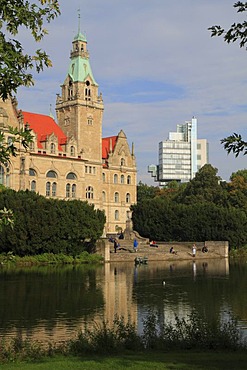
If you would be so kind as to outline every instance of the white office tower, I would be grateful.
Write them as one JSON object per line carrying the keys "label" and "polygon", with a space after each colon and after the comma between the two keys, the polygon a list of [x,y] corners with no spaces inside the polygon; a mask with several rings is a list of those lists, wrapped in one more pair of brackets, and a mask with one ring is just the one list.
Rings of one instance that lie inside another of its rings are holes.
{"label": "white office tower", "polygon": [[162,185],[170,181],[175,180],[179,182],[188,182],[194,177],[199,168],[201,168],[204,164],[208,163],[208,148],[207,141],[204,139],[197,140],[197,120],[194,116],[191,121],[187,121],[183,124],[177,125],[177,131],[169,133],[168,139],[159,143],[159,165],[155,167],[154,165],[150,165],[148,169],[152,177]]}

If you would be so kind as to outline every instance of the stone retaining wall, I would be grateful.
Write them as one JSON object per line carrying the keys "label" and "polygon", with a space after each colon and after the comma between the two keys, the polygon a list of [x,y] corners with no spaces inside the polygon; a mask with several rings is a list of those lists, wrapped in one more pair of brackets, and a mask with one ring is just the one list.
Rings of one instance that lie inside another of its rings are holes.
{"label": "stone retaining wall", "polygon": [[[194,242],[162,242],[158,243],[158,248],[152,247],[145,241],[139,241],[138,251],[135,253],[133,250],[133,241],[129,240],[119,240],[120,244],[120,250],[117,250],[117,253],[114,253],[114,246],[108,239],[102,238],[97,242],[96,253],[100,254],[104,258],[105,262],[113,262],[134,261],[136,257],[147,257],[149,261],[157,261],[195,259],[224,258],[228,257],[229,246],[227,241],[208,241],[195,243],[197,247],[196,257],[193,257],[191,251]],[[203,245],[207,247],[208,251],[206,254],[202,252]],[[173,246],[176,254],[169,253],[170,247]]]}

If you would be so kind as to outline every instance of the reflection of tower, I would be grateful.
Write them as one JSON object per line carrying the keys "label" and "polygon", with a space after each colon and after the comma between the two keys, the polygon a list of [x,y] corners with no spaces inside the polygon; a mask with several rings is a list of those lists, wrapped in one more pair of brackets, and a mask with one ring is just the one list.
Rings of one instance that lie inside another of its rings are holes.
{"label": "reflection of tower", "polygon": [[136,324],[137,320],[137,308],[136,303],[134,303],[132,299],[133,279],[133,275],[126,266],[122,269],[116,265],[114,267],[113,264],[107,263],[105,266],[105,286],[104,290],[105,304],[104,317],[105,321],[112,322],[112,321],[116,315],[118,318],[123,317],[126,323],[129,319],[131,323]]}

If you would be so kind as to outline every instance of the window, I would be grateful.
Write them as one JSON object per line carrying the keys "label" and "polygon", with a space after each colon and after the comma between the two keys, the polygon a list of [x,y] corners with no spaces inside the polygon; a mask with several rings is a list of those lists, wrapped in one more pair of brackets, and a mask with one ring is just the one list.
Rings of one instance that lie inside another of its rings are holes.
{"label": "window", "polygon": [[105,173],[102,173],[102,181],[105,182],[106,181],[106,177]]}
{"label": "window", "polygon": [[115,192],[114,197],[114,202],[117,203],[119,202],[119,193],[117,192]]}
{"label": "window", "polygon": [[71,100],[73,97],[73,85],[71,80],[69,81],[68,92],[68,100]]}
{"label": "window", "polygon": [[87,86],[85,89],[85,100],[91,100],[90,95],[91,97],[90,85],[90,81],[87,80],[86,82],[86,86]]}
{"label": "window", "polygon": [[70,189],[71,185],[69,183],[67,184],[66,185],[66,198],[69,198],[70,196]]}
{"label": "window", "polygon": [[72,198],[76,198],[76,184],[72,184]]}
{"label": "window", "polygon": [[57,178],[57,175],[55,171],[51,170],[47,172],[46,177],[51,178]]}
{"label": "window", "polygon": [[106,194],[104,190],[102,193],[102,201],[105,202],[106,200]]}
{"label": "window", "polygon": [[200,150],[201,150],[201,144],[199,143],[197,143],[197,149]]}
{"label": "window", "polygon": [[67,174],[66,179],[73,180],[77,179],[77,177],[75,173],[71,172]]}
{"label": "window", "polygon": [[114,176],[114,183],[117,184],[118,182],[118,175],[116,173]]}
{"label": "window", "polygon": [[0,165],[0,184],[2,184],[3,186],[4,182],[4,170],[3,166]]}
{"label": "window", "polygon": [[124,184],[124,175],[121,175],[121,184]]}
{"label": "window", "polygon": [[129,174],[127,177],[127,184],[129,184],[130,186],[131,182],[131,176]]}
{"label": "window", "polygon": [[56,148],[54,143],[51,143],[50,148],[50,152],[51,154],[55,154]]}
{"label": "window", "polygon": [[52,196],[56,196],[57,188],[57,184],[58,183],[54,182],[52,184]]}
{"label": "window", "polygon": [[88,118],[87,120],[87,124],[91,126],[93,125],[93,121],[92,118]]}
{"label": "window", "polygon": [[197,156],[197,160],[201,160],[201,155],[198,154]]}
{"label": "window", "polygon": [[30,190],[35,192],[36,190],[36,181],[34,180],[32,180],[30,186]]}
{"label": "window", "polygon": [[120,161],[122,167],[123,166],[125,165],[125,159],[123,158],[121,158],[121,163]]}
{"label": "window", "polygon": [[93,187],[89,186],[86,188],[86,199],[93,199]]}
{"label": "window", "polygon": [[115,215],[115,220],[119,220],[119,211],[117,210],[115,210],[115,214],[114,217]]}
{"label": "window", "polygon": [[75,148],[76,147],[72,146],[70,148],[70,154],[71,156],[75,156]]}
{"label": "window", "polygon": [[36,176],[36,171],[34,169],[30,168],[29,171],[29,176]]}
{"label": "window", "polygon": [[126,203],[130,203],[130,195],[128,192],[126,195]]}
{"label": "window", "polygon": [[52,183],[48,182],[46,184],[46,196],[50,196],[51,188],[51,184]]}

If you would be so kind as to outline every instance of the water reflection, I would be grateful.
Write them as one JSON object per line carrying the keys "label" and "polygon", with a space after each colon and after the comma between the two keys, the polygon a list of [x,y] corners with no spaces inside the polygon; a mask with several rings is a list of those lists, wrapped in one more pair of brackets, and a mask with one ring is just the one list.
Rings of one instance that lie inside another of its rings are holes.
{"label": "water reflection", "polygon": [[174,319],[174,314],[183,317],[191,313],[193,308],[211,318],[221,319],[231,312],[241,318],[243,326],[247,326],[247,264],[234,263],[229,266],[228,258],[217,260],[163,262],[151,262],[147,265],[141,265],[135,266],[131,263],[112,263],[93,268],[88,266],[72,267],[46,267],[12,270],[0,270],[0,336],[11,336],[21,333],[26,336],[42,340],[62,340],[67,339],[73,335],[86,324],[90,326],[103,320],[111,322],[116,315],[129,319],[136,324],[141,332],[142,322],[151,309],[158,313],[161,322]]}

